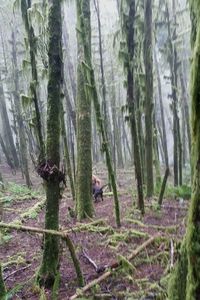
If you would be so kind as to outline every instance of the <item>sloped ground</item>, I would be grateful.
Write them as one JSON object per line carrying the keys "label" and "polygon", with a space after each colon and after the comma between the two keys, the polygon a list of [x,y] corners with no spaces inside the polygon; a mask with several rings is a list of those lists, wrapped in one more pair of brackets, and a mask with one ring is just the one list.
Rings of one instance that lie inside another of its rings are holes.
{"label": "sloped ground", "polygon": [[[70,236],[75,246],[80,261],[86,284],[99,277],[94,268],[84,255],[84,251],[100,267],[108,266],[118,260],[119,256],[128,257],[132,251],[151,237],[159,233],[160,237],[141,252],[128,264],[126,260],[121,257],[123,266],[112,272],[114,274],[91,289],[80,299],[159,299],[166,299],[165,282],[161,279],[167,275],[174,260],[181,240],[185,230],[185,222],[188,202],[181,199],[164,199],[164,204],[161,211],[157,210],[156,198],[146,202],[146,214],[142,219],[139,212],[135,207],[136,197],[131,187],[134,186],[133,170],[118,171],[118,186],[121,211],[122,227],[118,230],[115,225],[113,197],[105,194],[103,202],[94,203],[95,211],[94,220],[103,220],[100,226],[88,226],[87,230],[73,231],[73,227],[81,225],[76,220],[70,217],[67,210],[68,206],[73,206],[69,190],[65,191],[60,206],[60,222],[61,230],[67,230],[72,229]],[[48,300],[52,298],[49,290],[42,291],[34,285],[34,277],[40,264],[42,252],[41,246],[42,242],[42,235],[12,230],[3,230],[0,242],[0,260],[3,265],[3,275],[8,290],[13,290],[12,299],[45,299],[43,292]],[[35,186],[34,191],[29,191],[23,186],[9,184],[5,190],[1,192],[0,197],[4,204],[3,222],[44,228],[45,197],[41,192],[40,179],[34,176],[33,181]],[[69,299],[76,291],[77,285],[75,272],[68,249],[63,245],[63,252],[60,265],[61,281],[58,299]],[[5,166],[2,173],[7,181],[22,183],[20,173],[13,177]],[[106,183],[105,170],[101,169],[97,175]]]}

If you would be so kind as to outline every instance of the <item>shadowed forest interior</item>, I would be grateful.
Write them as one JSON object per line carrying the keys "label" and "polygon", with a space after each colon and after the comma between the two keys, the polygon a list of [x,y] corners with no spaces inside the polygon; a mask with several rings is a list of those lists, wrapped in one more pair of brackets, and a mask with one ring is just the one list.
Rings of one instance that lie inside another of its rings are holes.
{"label": "shadowed forest interior", "polygon": [[196,300],[200,299],[200,83],[200,0],[0,0],[0,299],[49,299],[56,300],[71,299]]}

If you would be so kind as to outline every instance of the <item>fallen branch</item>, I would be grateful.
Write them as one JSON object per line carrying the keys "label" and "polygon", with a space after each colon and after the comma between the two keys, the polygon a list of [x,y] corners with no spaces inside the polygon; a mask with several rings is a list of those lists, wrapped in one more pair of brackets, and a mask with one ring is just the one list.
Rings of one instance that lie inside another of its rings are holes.
{"label": "fallen branch", "polygon": [[28,232],[33,232],[37,233],[46,234],[44,233],[51,234],[57,236],[59,236],[65,238],[68,233],[81,231],[82,230],[87,230],[88,227],[92,226],[96,226],[103,223],[104,224],[106,223],[101,219],[91,223],[83,224],[81,224],[71,229],[66,230],[64,231],[60,231],[43,229],[35,227],[24,226],[22,225],[10,223],[11,224],[0,222],[0,228],[4,228],[18,230]]}
{"label": "fallen branch", "polygon": [[83,286],[83,281],[84,283],[83,277],[80,266],[80,264],[75,252],[74,246],[69,236],[65,233],[54,230],[50,230],[37,228],[10,224],[0,223],[0,227],[13,229],[22,231],[39,233],[46,234],[50,234],[52,235],[61,237],[66,243],[70,252],[74,265],[76,271],[77,277],[78,282],[79,286]]}
{"label": "fallen branch", "polygon": [[[72,300],[76,299],[95,285],[100,283],[112,275],[113,271],[121,265],[121,261],[119,260],[108,266],[111,270],[108,271],[103,274],[98,278],[92,281],[85,286],[81,289],[78,290],[74,295],[70,297],[70,300]],[[155,239],[160,235],[157,235],[150,238],[136,249],[127,257],[128,262],[129,261],[135,257],[149,245],[155,241]]]}
{"label": "fallen branch", "polygon": [[150,224],[146,224],[138,220],[133,219],[129,218],[126,218],[126,220],[127,222],[135,224],[141,227],[147,228],[151,228],[159,230],[167,231],[169,232],[177,230],[177,229],[180,225],[181,224],[177,224],[169,226],[156,225]]}
{"label": "fallen branch", "polygon": [[13,275],[14,275],[19,272],[22,271],[23,271],[30,267],[32,265],[27,265],[29,266],[26,266],[16,270],[9,274],[5,277],[3,278],[5,282],[5,280],[6,280]]}
{"label": "fallen branch", "polygon": [[82,253],[83,255],[89,262],[94,268],[97,274],[98,272],[98,274],[104,272],[107,267],[108,269],[108,265],[103,266],[101,267],[97,266],[97,265],[89,256],[86,252],[84,249]]}

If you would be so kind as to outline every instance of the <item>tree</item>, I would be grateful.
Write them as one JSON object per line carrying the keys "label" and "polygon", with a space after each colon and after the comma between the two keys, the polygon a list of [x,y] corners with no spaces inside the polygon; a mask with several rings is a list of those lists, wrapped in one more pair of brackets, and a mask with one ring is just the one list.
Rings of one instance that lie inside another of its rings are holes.
{"label": "tree", "polygon": [[112,164],[109,146],[104,124],[103,119],[101,115],[100,103],[95,80],[94,71],[92,64],[91,52],[90,45],[85,38],[89,33],[88,28],[88,24],[87,19],[84,18],[84,14],[80,15],[80,12],[84,10],[88,11],[87,6],[88,8],[89,1],[85,2],[83,1],[77,1],[77,10],[79,18],[79,25],[77,29],[80,34],[80,38],[82,39],[82,42],[84,54],[84,60],[82,63],[82,70],[84,75],[84,79],[87,79],[85,87],[86,94],[88,98],[88,100],[93,101],[95,112],[97,124],[101,133],[102,141],[102,151],[105,152],[106,162],[108,173],[113,191],[115,207],[115,211],[116,223],[119,228],[121,226],[120,219],[120,210],[117,191],[115,176]]}
{"label": "tree", "polygon": [[200,275],[199,271],[200,267],[200,254],[199,250],[200,244],[200,231],[199,227],[200,217],[200,163],[199,165],[200,157],[200,113],[199,109],[200,101],[199,93],[200,87],[200,2],[197,0],[190,0],[190,6],[192,26],[191,39],[192,43],[193,55],[191,74],[191,96],[192,114],[191,118],[192,144],[192,170],[193,180],[192,197],[189,211],[189,215],[187,225],[186,235],[182,245],[177,265],[171,278],[169,286],[169,300],[194,300],[199,299],[200,291]]}
{"label": "tree", "polygon": [[[138,136],[138,132],[136,119],[135,106],[136,106],[135,99],[135,86],[134,69],[135,47],[134,25],[135,19],[135,0],[128,1],[124,0],[122,3],[121,20],[122,25],[121,26],[123,42],[120,44],[124,47],[120,50],[121,52],[122,58],[124,66],[127,76],[127,104],[128,108],[129,116],[128,116],[131,129],[131,133],[133,145],[134,158],[135,172],[137,182],[138,202],[138,206],[143,215],[144,211],[143,188],[142,174],[141,159],[139,145]],[[123,8],[126,12],[128,8],[128,14],[124,13]]]}
{"label": "tree", "polygon": [[166,1],[166,15],[168,35],[168,59],[170,70],[170,76],[172,93],[172,97],[173,105],[172,103],[173,113],[173,129],[174,151],[174,186],[177,186],[182,180],[181,176],[182,172],[182,158],[181,160],[182,153],[180,135],[180,129],[178,113],[178,101],[177,90],[178,92],[177,77],[178,64],[176,44],[175,43],[177,38],[176,27],[177,25],[176,20],[175,5],[174,0],[173,1],[173,29],[170,22],[170,18],[168,4]]}
{"label": "tree", "polygon": [[[45,226],[46,229],[50,229],[59,230],[59,208],[60,190],[59,185],[63,175],[59,170],[60,156],[59,152],[60,150],[59,144],[60,136],[60,116],[61,98],[60,100],[62,77],[62,30],[61,1],[55,0],[50,0],[48,23],[49,29],[49,44],[48,48],[49,68],[48,93],[47,106],[47,132],[46,155],[46,163],[42,164],[38,167],[39,172],[46,182],[46,203]],[[47,234],[45,234],[43,255],[42,262],[38,275],[38,280],[41,285],[52,286],[58,272],[59,262],[59,242],[58,237]]]}
{"label": "tree", "polygon": [[38,76],[36,58],[37,47],[36,42],[36,38],[34,32],[33,26],[30,24],[28,15],[28,11],[31,7],[31,0],[21,0],[21,8],[22,18],[24,22],[25,29],[27,33],[29,48],[31,67],[32,77],[32,81],[30,84],[30,88],[35,109],[36,121],[36,134],[38,141],[40,150],[39,157],[39,162],[41,162],[44,158],[45,154],[45,150],[43,137],[42,132],[42,126],[40,112],[40,108],[38,86],[39,85],[38,80]]}
{"label": "tree", "polygon": [[31,186],[31,182],[29,174],[28,158],[28,154],[27,147],[25,130],[23,117],[22,112],[22,108],[21,104],[19,90],[20,92],[19,79],[19,74],[17,56],[17,47],[16,43],[15,32],[13,28],[12,35],[12,57],[14,81],[14,94],[13,92],[14,99],[14,103],[16,115],[16,119],[18,127],[19,143],[19,147],[21,158],[21,165],[23,173],[25,176],[27,186],[29,187]]}
{"label": "tree", "polygon": [[[82,219],[88,216],[92,217],[93,213],[92,196],[92,167],[91,144],[91,98],[88,93],[87,86],[87,77],[85,76],[83,62],[86,60],[85,55],[91,58],[91,37],[90,14],[90,0],[76,0],[77,7],[77,31],[78,55],[77,78],[77,97],[76,101],[77,105],[77,177],[76,181],[77,185],[76,204],[78,218]],[[87,53],[84,52],[84,44],[87,48]],[[81,27],[83,21],[85,28]]]}
{"label": "tree", "polygon": [[8,116],[6,104],[5,99],[4,92],[1,75],[1,71],[0,73],[0,112],[3,125],[3,130],[6,137],[6,140],[8,140],[9,152],[11,153],[13,161],[13,167],[18,168],[19,166],[19,162],[15,146],[11,128]]}
{"label": "tree", "polygon": [[146,158],[146,177],[147,193],[147,197],[153,196],[154,189],[153,172],[153,68],[152,45],[152,0],[145,0],[144,11],[144,21],[145,19],[144,26],[144,54],[145,76],[145,134],[146,134],[145,138],[145,142],[146,152],[145,150]]}

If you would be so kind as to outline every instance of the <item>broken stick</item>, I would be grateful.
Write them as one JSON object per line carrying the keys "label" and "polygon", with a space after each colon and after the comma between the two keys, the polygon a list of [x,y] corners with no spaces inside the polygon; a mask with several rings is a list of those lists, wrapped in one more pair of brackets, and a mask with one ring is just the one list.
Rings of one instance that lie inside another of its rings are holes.
{"label": "broken stick", "polygon": [[[99,278],[95,279],[86,285],[82,288],[78,290],[78,292],[72,296],[71,295],[70,300],[78,299],[77,298],[81,295],[86,292],[90,289],[97,284],[101,283],[104,280],[111,276],[114,270],[121,265],[121,261],[116,261],[116,262],[112,264],[112,265],[108,267],[112,269],[108,271],[101,275]],[[135,257],[149,245],[155,241],[159,236],[160,235],[155,235],[150,238],[136,249],[127,257],[128,262],[129,261]]]}

